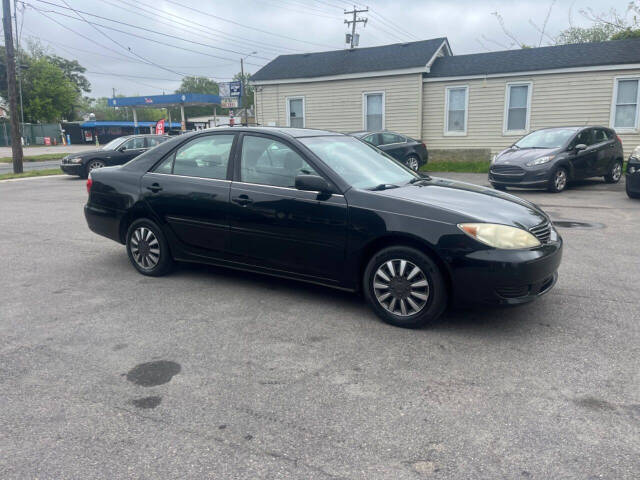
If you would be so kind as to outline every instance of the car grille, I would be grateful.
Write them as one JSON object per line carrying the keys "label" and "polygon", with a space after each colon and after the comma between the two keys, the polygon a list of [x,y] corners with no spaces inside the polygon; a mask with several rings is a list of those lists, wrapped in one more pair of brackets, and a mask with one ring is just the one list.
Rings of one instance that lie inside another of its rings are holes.
{"label": "car grille", "polygon": [[543,244],[549,243],[551,235],[551,222],[547,221],[537,226],[533,227],[528,230]]}
{"label": "car grille", "polygon": [[530,285],[521,285],[519,286],[508,286],[497,288],[496,290],[499,295],[505,298],[517,298],[527,296],[529,293]]}
{"label": "car grille", "polygon": [[521,167],[513,165],[496,164],[491,167],[491,172],[495,174],[504,175],[524,175],[525,171]]}

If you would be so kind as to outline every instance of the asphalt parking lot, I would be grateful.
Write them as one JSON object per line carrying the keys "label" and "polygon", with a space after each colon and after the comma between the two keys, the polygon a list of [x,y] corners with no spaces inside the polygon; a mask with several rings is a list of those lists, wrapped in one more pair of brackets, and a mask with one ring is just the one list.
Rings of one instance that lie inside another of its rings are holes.
{"label": "asphalt parking lot", "polygon": [[[548,295],[522,308],[449,311],[436,325],[416,331],[398,329],[380,322],[359,297],[320,287],[203,266],[182,266],[165,278],[144,278],[130,266],[123,247],[88,231],[81,211],[87,196],[83,180],[61,176],[0,183],[0,479],[126,478],[305,479],[410,479],[431,478],[638,479],[640,468],[640,202],[627,199],[623,186],[588,181],[563,193],[516,192],[542,206],[557,223],[566,243],[558,284]],[[485,175],[447,175],[486,185]]]}

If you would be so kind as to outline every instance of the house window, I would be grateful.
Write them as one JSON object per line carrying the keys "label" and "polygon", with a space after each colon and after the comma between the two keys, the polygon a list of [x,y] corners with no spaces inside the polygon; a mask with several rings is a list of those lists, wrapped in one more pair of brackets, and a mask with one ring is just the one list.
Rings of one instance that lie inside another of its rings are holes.
{"label": "house window", "polygon": [[639,81],[636,77],[635,79],[617,79],[615,88],[614,99],[613,127],[620,129],[636,129],[638,125],[638,105]]}
{"label": "house window", "polygon": [[505,122],[505,132],[525,132],[529,130],[530,99],[531,99],[531,83],[520,83],[518,84],[507,84]]}
{"label": "house window", "polygon": [[305,114],[304,97],[288,97],[287,100],[287,126],[291,127],[300,128],[305,128]]}
{"label": "house window", "polygon": [[384,116],[384,110],[385,96],[383,92],[373,92],[371,93],[364,93],[363,97],[364,119],[364,129],[368,131],[378,131],[383,130],[385,121]]}
{"label": "house window", "polygon": [[461,87],[446,87],[446,94],[445,125],[445,134],[454,134],[462,135],[466,134],[467,126],[468,86]]}

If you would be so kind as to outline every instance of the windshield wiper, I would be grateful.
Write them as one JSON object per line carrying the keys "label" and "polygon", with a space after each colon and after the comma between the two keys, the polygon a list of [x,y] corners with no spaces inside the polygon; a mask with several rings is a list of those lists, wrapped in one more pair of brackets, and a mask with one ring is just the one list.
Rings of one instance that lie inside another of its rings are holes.
{"label": "windshield wiper", "polygon": [[426,181],[430,180],[430,177],[426,176],[424,177],[416,177],[412,179],[407,183],[410,184],[414,184],[421,181]]}
{"label": "windshield wiper", "polygon": [[387,184],[383,183],[369,189],[369,190],[374,191],[380,191],[388,189],[397,188],[398,188],[398,185],[392,184]]}

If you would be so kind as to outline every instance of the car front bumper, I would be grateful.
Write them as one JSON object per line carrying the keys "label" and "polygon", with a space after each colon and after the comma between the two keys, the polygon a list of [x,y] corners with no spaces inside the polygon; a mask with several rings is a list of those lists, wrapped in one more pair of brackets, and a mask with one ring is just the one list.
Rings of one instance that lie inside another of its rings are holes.
{"label": "car front bumper", "polygon": [[489,181],[493,184],[509,186],[532,187],[544,187],[549,181],[551,170],[550,168],[539,168],[525,169],[523,168],[521,173],[517,174],[504,174],[495,172],[490,169],[489,176]]}
{"label": "car front bumper", "polygon": [[61,170],[65,173],[71,175],[80,175],[82,174],[84,170],[84,166],[83,164],[79,164],[61,163],[60,166]]}
{"label": "car front bumper", "polygon": [[640,195],[640,170],[632,174],[627,173],[625,178],[626,184],[626,191],[636,195]]}
{"label": "car front bumper", "polygon": [[454,260],[452,267],[454,303],[462,305],[471,304],[515,305],[529,302],[547,293],[556,283],[558,276],[557,271],[561,262],[563,245],[561,237],[558,235],[556,240],[534,249],[526,250],[507,250],[491,249],[475,251]]}

